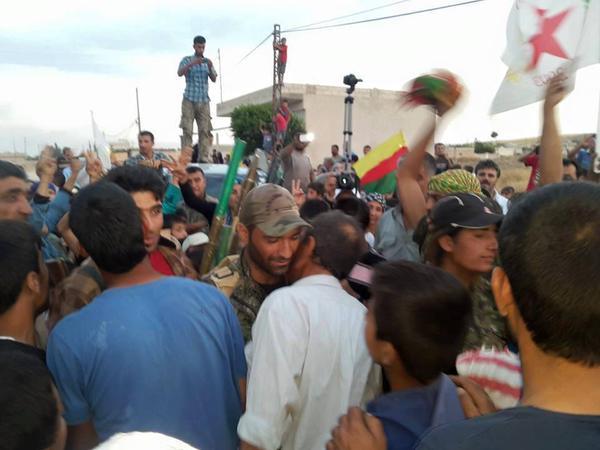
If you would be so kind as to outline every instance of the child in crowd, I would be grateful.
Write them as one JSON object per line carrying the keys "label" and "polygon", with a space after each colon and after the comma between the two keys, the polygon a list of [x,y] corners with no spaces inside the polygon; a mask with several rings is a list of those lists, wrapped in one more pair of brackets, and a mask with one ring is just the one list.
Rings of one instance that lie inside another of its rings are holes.
{"label": "child in crowd", "polygon": [[281,104],[274,118],[276,129],[276,139],[278,144],[283,144],[285,139],[289,122],[291,118],[290,111],[288,105],[288,101],[284,99],[281,102]]}
{"label": "child in crowd", "polygon": [[271,155],[273,148],[273,136],[271,132],[271,127],[268,125],[261,125],[260,130],[262,134],[262,149],[269,155]]}
{"label": "child in crowd", "polygon": [[317,199],[322,200],[324,196],[325,192],[325,188],[323,184],[319,182],[315,181],[313,181],[308,185],[307,190],[307,197],[306,195],[307,200]]}
{"label": "child in crowd", "polygon": [[453,364],[463,345],[471,313],[471,301],[467,290],[451,275],[435,267],[403,261],[381,263],[375,266],[371,289],[372,293],[365,331],[366,342],[373,360],[382,366],[391,390],[368,404],[367,411],[382,421],[388,444],[388,450],[412,449],[418,438],[430,427],[465,419],[454,383],[442,372]]}
{"label": "child in crowd", "polygon": [[180,214],[176,214],[171,217],[170,231],[172,236],[174,237],[182,244],[184,240],[188,237],[187,228],[187,220],[185,216]]}
{"label": "child in crowd", "polygon": [[209,241],[208,237],[205,233],[199,232],[198,233],[190,234],[188,236],[182,244],[182,250],[190,260],[197,271],[200,272],[201,268],[201,265],[205,248]]}
{"label": "child in crowd", "polygon": [[[171,221],[176,213],[178,208],[184,201],[179,184],[178,176],[172,175],[168,184],[163,200],[163,213],[165,220],[165,226],[170,226]],[[169,168],[172,170],[178,167],[184,169],[191,163],[193,154],[193,148],[188,146],[182,148],[177,164],[169,164]]]}
{"label": "child in crowd", "polygon": [[282,38],[279,43],[274,45],[274,49],[278,50],[277,65],[278,79],[278,83],[283,86],[283,80],[286,68],[287,60],[287,54],[288,48],[286,38]]}
{"label": "child in crowd", "polygon": [[170,182],[167,186],[164,198],[163,199],[163,213],[165,221],[165,225],[169,225],[174,216],[176,212],[178,207],[183,203],[183,197],[180,189],[178,185]]}

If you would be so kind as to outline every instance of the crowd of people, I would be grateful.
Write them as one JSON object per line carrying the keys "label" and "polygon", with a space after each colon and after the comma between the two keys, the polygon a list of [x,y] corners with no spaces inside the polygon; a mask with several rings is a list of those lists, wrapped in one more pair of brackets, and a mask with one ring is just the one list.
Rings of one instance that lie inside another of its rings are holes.
{"label": "crowd of people", "polygon": [[[595,279],[600,263],[600,186],[595,179],[596,150],[593,136],[563,157],[555,110],[565,94],[564,79],[555,76],[545,97],[540,145],[522,161],[533,168],[527,192],[496,188],[502,169],[494,160],[481,160],[474,168],[460,167],[448,157],[443,144],[432,144],[436,122],[445,121],[456,100],[435,110],[438,119],[423,126],[420,139],[398,163],[394,195],[362,191],[359,182],[342,182],[345,159],[335,144],[321,168],[314,167],[306,151],[309,145],[298,133],[279,154],[283,169],[282,184],[266,183],[246,192],[236,183],[228,200],[227,224],[235,227],[235,251],[203,274],[202,263],[218,201],[207,194],[207,178],[188,141],[176,160],[155,150],[152,132],[139,134],[139,154],[107,172],[93,151],[77,157],[67,148],[58,161],[49,148],[43,151],[35,169],[40,180],[33,183],[19,166],[0,160],[0,409],[0,448],[4,450],[175,449],[354,450],[415,449],[600,449],[600,286]],[[212,64],[202,59],[203,42],[194,42],[200,63],[182,61],[181,74],[204,67],[210,77]]]}

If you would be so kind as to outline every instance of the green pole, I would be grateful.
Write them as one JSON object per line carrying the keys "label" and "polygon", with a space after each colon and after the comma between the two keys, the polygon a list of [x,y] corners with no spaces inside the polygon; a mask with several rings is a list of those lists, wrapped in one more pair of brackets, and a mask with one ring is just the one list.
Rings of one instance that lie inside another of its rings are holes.
{"label": "green pole", "polygon": [[203,256],[201,267],[201,275],[208,273],[213,266],[215,254],[217,249],[227,212],[228,204],[235,182],[238,169],[243,157],[246,145],[245,141],[236,138],[232,152],[228,170],[224,181],[222,190],[212,222],[209,235],[209,242]]}

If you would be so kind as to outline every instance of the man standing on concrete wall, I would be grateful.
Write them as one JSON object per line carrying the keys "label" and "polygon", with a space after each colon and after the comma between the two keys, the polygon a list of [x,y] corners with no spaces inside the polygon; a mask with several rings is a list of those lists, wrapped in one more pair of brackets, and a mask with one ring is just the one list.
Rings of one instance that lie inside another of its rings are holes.
{"label": "man standing on concrete wall", "polygon": [[217,74],[212,61],[204,56],[206,40],[203,36],[196,36],[193,41],[194,55],[184,57],[180,63],[177,76],[185,76],[186,84],[182,102],[182,112],[180,126],[183,132],[182,141],[182,147],[192,146],[193,121],[197,121],[199,154],[202,161],[208,162],[211,131],[210,100],[208,94],[208,78],[216,83]]}

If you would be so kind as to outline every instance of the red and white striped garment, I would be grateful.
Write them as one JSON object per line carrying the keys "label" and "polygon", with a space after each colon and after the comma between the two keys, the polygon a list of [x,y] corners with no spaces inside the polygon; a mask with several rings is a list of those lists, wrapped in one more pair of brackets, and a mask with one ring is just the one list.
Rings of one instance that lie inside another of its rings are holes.
{"label": "red and white striped garment", "polygon": [[520,360],[518,356],[507,349],[501,350],[481,348],[482,349],[468,351],[459,355],[456,362],[458,374],[469,378],[476,382],[483,388],[493,401],[497,408],[502,409],[516,406],[521,397],[523,383]]}

